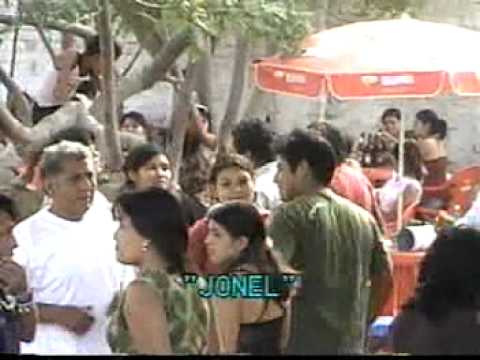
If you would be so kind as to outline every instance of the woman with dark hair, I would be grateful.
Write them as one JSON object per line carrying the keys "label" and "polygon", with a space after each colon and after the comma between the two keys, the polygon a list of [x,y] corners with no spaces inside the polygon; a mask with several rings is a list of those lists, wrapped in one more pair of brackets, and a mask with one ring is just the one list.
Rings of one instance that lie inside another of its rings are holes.
{"label": "woman with dark hair", "polygon": [[[244,156],[237,154],[223,154],[218,157],[210,173],[210,180],[209,178],[211,196],[215,204],[221,204],[234,201],[239,201],[250,204],[256,204],[263,202],[256,198],[261,195],[255,192],[255,181],[253,164]],[[210,262],[207,257],[205,242],[208,232],[208,219],[204,218],[197,221],[189,231],[188,255],[193,271],[197,273],[219,273],[219,268]],[[262,209],[262,215],[266,221],[269,212]],[[213,205],[211,209],[215,208],[217,205]]]}
{"label": "woman with dark hair", "polygon": [[[279,276],[287,271],[292,272],[281,264],[277,256],[268,245],[266,239],[266,230],[262,217],[256,208],[251,204],[236,202],[222,205],[212,210],[208,215],[208,235],[205,241],[209,260],[220,268],[223,274],[262,274],[274,276]],[[287,305],[289,294],[288,288],[279,288],[280,298],[273,300],[259,299],[240,299],[230,300],[214,299],[214,306],[216,306],[218,319],[218,333],[226,353],[242,353],[267,355],[277,355],[281,353],[287,339],[286,329],[288,328]]]}
{"label": "woman with dark hair", "polygon": [[184,272],[184,258],[188,234],[181,207],[173,195],[163,189],[153,188],[145,191],[121,194],[114,206],[114,215],[120,222],[120,226],[115,236],[117,243],[117,259],[123,263],[139,267],[139,277],[129,284],[120,298],[119,305],[112,318],[109,328],[109,342],[113,352],[131,354],[205,354],[207,350],[207,343],[211,314],[208,304],[200,298],[195,288],[182,286],[181,276]]}
{"label": "woman with dark hair", "polygon": [[480,343],[477,338],[480,331],[480,317],[479,313],[480,305],[480,263],[477,258],[480,253],[480,234],[477,230],[466,228],[451,228],[440,233],[435,241],[429,249],[421,265],[417,289],[414,296],[404,308],[400,315],[395,319],[392,330],[393,350],[398,353],[429,355],[440,355],[480,354]]}
{"label": "woman with dark hair", "polygon": [[447,179],[447,167],[448,161],[445,141],[447,134],[447,124],[445,120],[439,118],[437,114],[429,109],[420,111],[416,115],[415,130],[415,135],[418,140],[418,145],[426,168],[428,173],[424,180],[424,186],[435,186],[443,184]]}
{"label": "woman with dark hair", "polygon": [[188,121],[183,150],[183,156],[179,174],[179,184],[186,193],[207,205],[208,181],[209,174],[214,157],[214,151],[217,145],[217,139],[216,135],[212,133],[212,126],[211,117],[207,107],[197,104],[189,114]]}
{"label": "woman with dark hair", "polygon": [[[403,198],[403,209],[407,209],[411,205],[420,201],[422,193],[422,182],[424,175],[424,169],[422,157],[417,143],[413,140],[406,140],[404,145],[405,149],[404,158],[404,175],[400,177],[395,171],[392,178],[386,182],[384,186],[378,190],[377,195],[379,206],[383,219],[388,223],[395,221],[397,217],[397,205],[401,195]],[[399,160],[399,148],[398,143],[393,152],[393,156],[398,163]]]}
{"label": "woman with dark hair", "polygon": [[197,220],[203,217],[206,211],[205,207],[198,201],[194,198],[186,194],[172,182],[172,173],[168,157],[154,144],[142,144],[132,149],[126,157],[124,165],[124,173],[127,180],[123,188],[124,191],[135,190],[142,190],[151,187],[156,187],[170,191],[177,197],[183,208],[185,213],[185,219],[190,226]]}

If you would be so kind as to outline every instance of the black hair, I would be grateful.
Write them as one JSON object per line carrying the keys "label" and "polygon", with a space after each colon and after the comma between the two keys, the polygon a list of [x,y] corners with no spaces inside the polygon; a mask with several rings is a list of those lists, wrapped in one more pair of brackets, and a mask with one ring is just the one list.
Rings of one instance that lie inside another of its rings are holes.
{"label": "black hair", "polygon": [[277,142],[276,147],[278,153],[288,164],[291,170],[295,172],[300,163],[305,160],[310,167],[312,174],[317,182],[325,186],[329,185],[333,175],[336,165],[336,159],[334,150],[328,141],[310,131],[295,129],[288,135]]}
{"label": "black hair", "polygon": [[430,135],[437,135],[440,140],[446,139],[448,129],[447,124],[445,120],[439,118],[437,114],[433,111],[429,109],[419,111],[416,115],[416,119],[425,125],[430,125]]}
{"label": "black hair", "polygon": [[395,117],[399,122],[402,118],[400,110],[395,108],[390,108],[386,110],[385,110],[382,115],[381,118],[381,122],[383,123],[387,117]]}
{"label": "black hair", "polygon": [[[404,143],[404,171],[405,175],[411,176],[420,181],[423,179],[423,158],[420,151],[416,141],[411,139],[407,139]],[[393,150],[393,155],[397,163],[399,160],[399,144],[396,144]]]}
{"label": "black hair", "polygon": [[[98,55],[101,53],[100,44],[100,39],[99,35],[97,35],[87,38],[85,45],[85,49],[83,53],[83,56],[89,56]],[[122,54],[122,49],[118,42],[114,41],[114,59],[117,60]]]}
{"label": "black hair", "polygon": [[95,136],[94,132],[84,127],[80,126],[73,126],[68,128],[61,130],[54,134],[52,141],[48,144],[51,145],[64,141],[78,142],[88,147],[95,143]]}
{"label": "black hair", "polygon": [[[77,87],[75,93],[85,95],[88,99],[93,100],[94,100],[96,96],[99,91],[99,87],[98,86],[97,81],[91,78],[91,79],[81,81]],[[78,97],[73,96],[73,100],[78,100]]]}
{"label": "black hair", "polygon": [[454,227],[442,231],[428,250],[421,264],[418,283],[414,296],[404,308],[417,310],[425,315],[429,321],[438,323],[445,318],[454,310],[478,310],[480,298],[480,263],[477,258],[480,253],[480,232],[474,229],[462,227]]}
{"label": "black hair", "polygon": [[114,207],[114,214],[118,214],[118,208],[130,217],[132,224],[136,231],[143,237],[151,241],[152,246],[167,264],[167,272],[171,274],[176,273],[184,273],[185,267],[184,261],[187,247],[188,231],[182,208],[175,196],[169,192],[165,190],[157,188],[153,188],[142,191],[136,192],[127,192],[122,194],[116,199]]}
{"label": "black hair", "polygon": [[246,171],[254,178],[255,173],[253,165],[249,159],[243,155],[231,153],[220,153],[217,157],[213,166],[210,172],[209,179],[209,184],[215,184],[219,175],[221,171],[231,168],[236,167]]}
{"label": "black hair", "polygon": [[326,121],[317,121],[310,123],[306,128],[316,134],[318,134],[329,142],[333,149],[336,157],[337,164],[340,164],[344,162],[350,153],[351,148],[341,130],[337,127]]}
{"label": "black hair", "polygon": [[17,208],[14,202],[11,198],[6,195],[2,194],[0,194],[0,212],[3,212],[7,214],[15,221],[19,218],[19,216]]}
{"label": "black hair", "polygon": [[238,153],[244,155],[248,152],[250,152],[252,159],[256,166],[261,166],[267,163],[275,160],[275,153],[273,147],[275,138],[275,134],[266,122],[256,118],[240,122],[234,129],[232,133],[234,146]]}
{"label": "black hair", "polygon": [[145,144],[142,144],[135,147],[131,150],[126,157],[124,162],[123,169],[125,176],[127,180],[125,186],[130,187],[134,187],[134,185],[128,174],[131,171],[136,172],[142,167],[155,157],[159,155],[163,155],[167,157],[161,150],[159,147],[154,144],[149,143]]}
{"label": "black hair", "polygon": [[139,112],[135,111],[131,111],[122,115],[119,122],[121,127],[123,125],[127,118],[131,119],[141,126],[146,130],[147,132],[148,128],[147,122],[144,116]]}
{"label": "black hair", "polygon": [[[266,240],[267,238],[265,224],[258,210],[253,205],[239,202],[234,202],[221,205],[212,209],[207,215],[208,219],[213,220],[225,228],[226,230],[234,239],[243,236],[249,240],[247,246],[241,253],[228,267],[227,272],[235,271],[237,269],[241,269],[242,265],[254,265],[260,274],[279,275],[288,268],[284,264],[279,254],[268,247]],[[281,294],[287,296],[288,292]]]}

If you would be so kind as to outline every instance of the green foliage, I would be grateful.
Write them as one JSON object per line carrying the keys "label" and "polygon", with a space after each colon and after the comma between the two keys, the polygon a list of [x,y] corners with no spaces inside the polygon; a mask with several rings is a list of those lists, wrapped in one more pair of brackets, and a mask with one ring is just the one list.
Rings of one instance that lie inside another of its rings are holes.
{"label": "green foliage", "polygon": [[309,22],[310,13],[301,8],[305,1],[291,0],[135,0],[135,3],[141,7],[141,13],[145,20],[154,24],[160,22],[169,29],[175,29],[188,27],[215,42],[227,33],[239,33],[254,40],[259,39],[268,39],[277,43],[279,49],[286,52],[294,50],[297,43],[307,35],[310,29]]}
{"label": "green foliage", "polygon": [[405,12],[412,13],[421,1],[417,0],[344,0],[340,1],[330,1],[329,14],[329,22],[330,26],[336,26],[359,21],[365,21],[385,19],[398,18]]}
{"label": "green foliage", "polygon": [[91,25],[93,17],[97,12],[95,0],[35,0],[33,1],[24,2],[24,10],[25,14],[33,18],[41,23],[50,21],[61,20],[71,23],[81,23],[85,25]]}

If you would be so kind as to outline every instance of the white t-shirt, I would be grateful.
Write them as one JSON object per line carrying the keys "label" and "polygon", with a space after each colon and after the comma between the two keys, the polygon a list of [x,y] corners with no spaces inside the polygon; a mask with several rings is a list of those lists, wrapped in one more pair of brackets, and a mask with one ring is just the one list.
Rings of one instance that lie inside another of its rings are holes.
{"label": "white t-shirt", "polygon": [[117,262],[113,237],[113,232],[116,228],[116,224],[110,217],[100,216],[84,216],[83,220],[77,222],[65,220],[51,213],[48,209],[44,208],[14,227],[14,235],[18,244],[13,259],[26,268],[28,283],[32,290],[35,302],[59,305],[67,305],[83,307],[92,306],[95,322],[91,329],[83,336],[78,336],[57,325],[38,324],[34,341],[30,343],[22,343],[21,353],[46,355],[107,354],[112,353],[106,340],[107,322],[107,311],[116,292],[127,286],[128,273],[133,269]]}
{"label": "white t-shirt", "polygon": [[279,190],[277,185],[274,180],[275,176],[277,172],[277,162],[273,161],[255,170],[255,190],[257,194],[261,194],[264,201],[261,201],[260,205],[267,210],[273,210],[281,204],[281,198]]}
{"label": "white t-shirt", "polygon": [[407,190],[412,192],[416,198],[416,202],[420,201],[422,194],[422,186],[420,182],[416,179],[404,176],[399,178],[396,173],[395,173],[391,179],[387,181],[385,185],[382,188],[378,190],[377,197],[379,205],[381,211],[384,215],[388,215],[395,213],[397,204],[401,195],[405,193]]}

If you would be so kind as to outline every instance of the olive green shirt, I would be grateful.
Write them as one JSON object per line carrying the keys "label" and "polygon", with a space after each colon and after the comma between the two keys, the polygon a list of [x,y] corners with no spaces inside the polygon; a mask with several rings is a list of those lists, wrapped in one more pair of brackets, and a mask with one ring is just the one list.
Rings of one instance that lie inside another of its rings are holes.
{"label": "olive green shirt", "polygon": [[364,352],[366,342],[371,282],[372,275],[388,270],[388,260],[380,239],[380,232],[372,216],[365,210],[325,188],[313,196],[301,197],[283,205],[274,213],[269,231],[275,247],[282,253],[286,261],[303,275],[301,289],[293,301],[291,336],[287,353],[296,354],[359,354]]}

